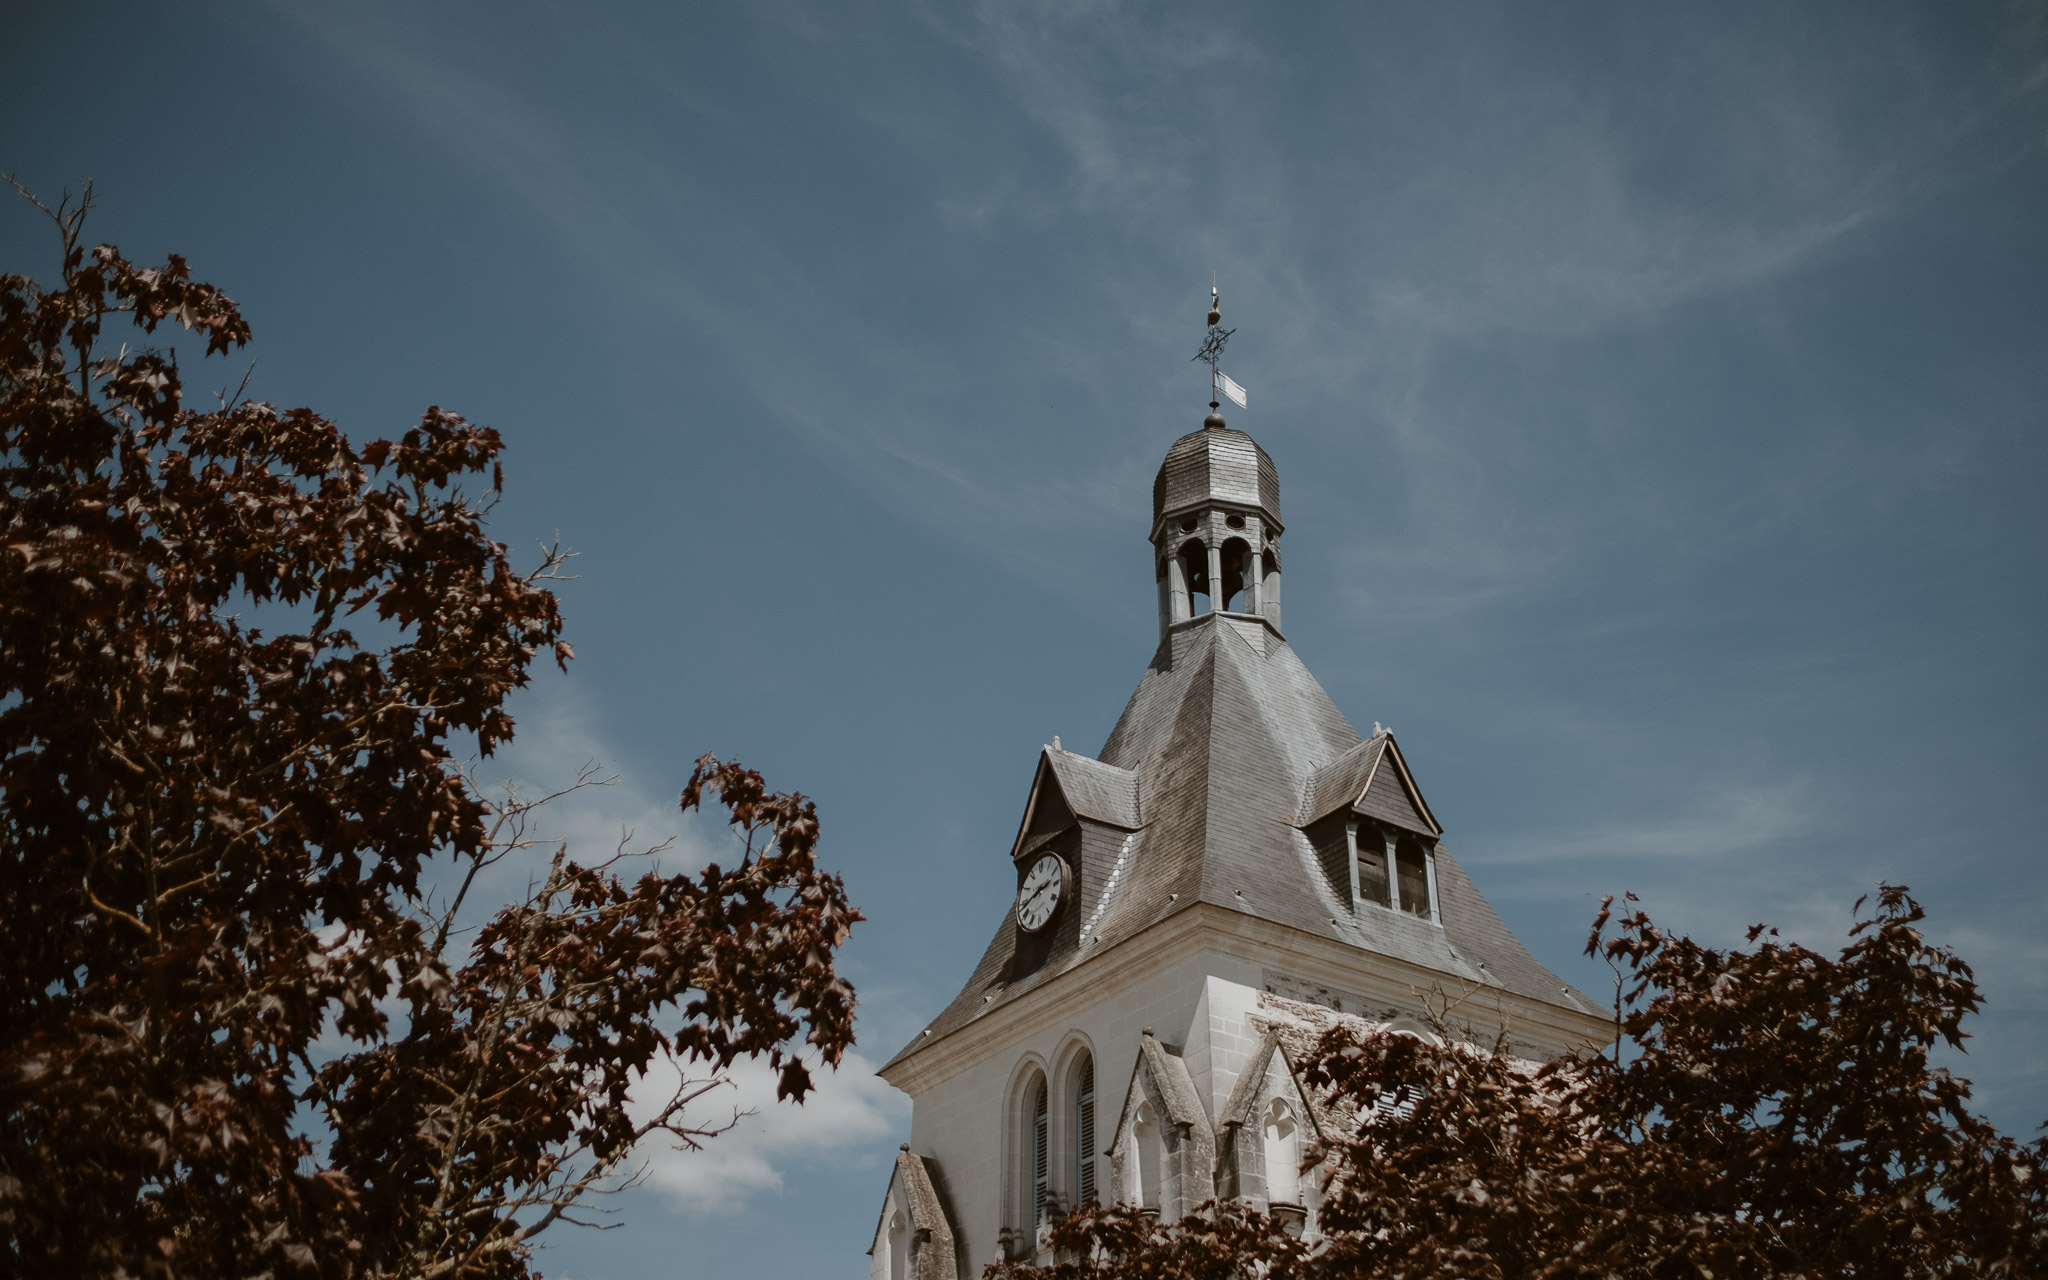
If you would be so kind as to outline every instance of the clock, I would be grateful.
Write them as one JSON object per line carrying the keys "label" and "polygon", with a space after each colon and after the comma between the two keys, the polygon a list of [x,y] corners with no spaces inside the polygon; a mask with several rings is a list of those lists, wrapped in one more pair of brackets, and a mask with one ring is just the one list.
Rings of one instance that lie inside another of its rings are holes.
{"label": "clock", "polygon": [[1044,928],[1055,915],[1064,895],[1066,872],[1064,861],[1055,854],[1047,853],[1036,860],[1028,870],[1019,889],[1016,916],[1020,928],[1027,932],[1036,932]]}

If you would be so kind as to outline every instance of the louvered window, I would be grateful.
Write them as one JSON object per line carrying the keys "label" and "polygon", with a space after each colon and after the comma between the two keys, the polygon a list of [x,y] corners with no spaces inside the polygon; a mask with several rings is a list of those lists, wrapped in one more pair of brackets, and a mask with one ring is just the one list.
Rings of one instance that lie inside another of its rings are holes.
{"label": "louvered window", "polygon": [[1361,1125],[1390,1121],[1397,1122],[1405,1121],[1411,1117],[1417,1104],[1421,1101],[1423,1094],[1419,1086],[1408,1085],[1383,1089],[1372,1107],[1361,1116]]}
{"label": "louvered window", "polygon": [[1418,916],[1428,917],[1432,914],[1429,889],[1429,878],[1425,851],[1418,843],[1404,836],[1397,844],[1397,870],[1400,907],[1405,911]]}
{"label": "louvered window", "polygon": [[1358,892],[1360,900],[1384,907],[1390,904],[1386,851],[1384,841],[1377,828],[1365,827],[1359,831],[1357,839],[1357,864]]}
{"label": "louvered window", "polygon": [[1077,1201],[1083,1204],[1097,1200],[1096,1167],[1095,1090],[1092,1058],[1084,1058],[1078,1076],[1076,1130],[1078,1136]]}
{"label": "louvered window", "polygon": [[1046,1212],[1048,1161],[1048,1098],[1046,1083],[1041,1079],[1035,1090],[1032,1129],[1032,1176],[1033,1198],[1032,1220],[1035,1226],[1044,1224]]}

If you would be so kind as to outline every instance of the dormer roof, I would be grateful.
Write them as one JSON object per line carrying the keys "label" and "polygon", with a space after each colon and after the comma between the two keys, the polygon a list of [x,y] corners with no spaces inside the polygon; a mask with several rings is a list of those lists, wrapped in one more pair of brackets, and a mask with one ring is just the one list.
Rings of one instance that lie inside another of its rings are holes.
{"label": "dormer roof", "polygon": [[1310,773],[1301,804],[1299,825],[1305,826],[1348,807],[1354,812],[1435,840],[1443,833],[1422,797],[1391,733],[1380,733]]}
{"label": "dormer roof", "polygon": [[1046,826],[1040,820],[1047,805],[1061,804],[1071,816],[1130,831],[1143,825],[1138,816],[1138,776],[1135,771],[1123,769],[1048,744],[1043,749],[1012,852],[1013,857],[1021,853],[1032,836]]}

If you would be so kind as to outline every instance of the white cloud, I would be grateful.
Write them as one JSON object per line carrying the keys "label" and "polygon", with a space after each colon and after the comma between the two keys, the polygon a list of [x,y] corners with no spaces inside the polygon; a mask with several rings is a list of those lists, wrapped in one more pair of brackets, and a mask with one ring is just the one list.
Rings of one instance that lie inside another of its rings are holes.
{"label": "white cloud", "polygon": [[[680,1212],[703,1216],[731,1213],[757,1194],[781,1192],[787,1171],[850,1160],[901,1127],[907,1116],[907,1100],[874,1074],[875,1064],[858,1053],[848,1053],[836,1073],[811,1065],[816,1088],[801,1105],[775,1101],[777,1075],[761,1060],[735,1062],[726,1083],[692,1105],[692,1121],[713,1124],[742,1112],[734,1127],[694,1150],[680,1149],[667,1137],[650,1140],[641,1149],[648,1183],[666,1194]],[[641,1112],[672,1095],[680,1076],[672,1061],[652,1071],[634,1095]]]}
{"label": "white cloud", "polygon": [[556,845],[566,841],[573,859],[589,864],[623,846],[637,851],[671,839],[676,842],[662,860],[665,865],[698,867],[714,859],[721,832],[700,815],[685,815],[678,807],[683,778],[653,780],[624,757],[598,730],[576,682],[573,663],[566,679],[547,670],[511,704],[518,726],[513,742],[475,771],[488,793],[502,782],[515,783],[522,795],[531,798],[562,790],[588,765],[610,784],[583,788],[552,800],[536,813],[531,833],[537,846],[530,860],[544,864]]}
{"label": "white cloud", "polygon": [[1809,786],[1802,778],[1767,782],[1718,785],[1701,790],[1684,813],[1659,821],[1609,824],[1558,832],[1516,843],[1500,854],[1486,857],[1488,864],[1549,863],[1570,859],[1686,861],[1746,854],[1812,830],[1817,817]]}
{"label": "white cloud", "polygon": [[[836,1072],[809,1061],[816,1088],[802,1105],[775,1101],[776,1075],[763,1061],[741,1060],[726,1075],[726,1082],[692,1104],[690,1122],[715,1127],[741,1112],[735,1127],[696,1150],[678,1150],[666,1136],[648,1141],[638,1154],[649,1182],[684,1212],[706,1215],[734,1212],[755,1195],[781,1191],[785,1172],[808,1163],[855,1158],[907,1121],[907,1099],[874,1075],[876,1063],[850,1052]],[[631,832],[630,847],[640,848],[674,836],[678,842],[662,859],[670,868],[697,867],[714,858],[726,836],[713,802],[711,814],[682,815],[674,800],[683,779],[662,780],[674,790],[657,792],[626,763],[612,786],[574,792],[541,809],[535,825],[536,847],[519,866],[503,868],[493,886],[498,894],[516,894],[559,842],[567,841],[573,857],[586,861],[609,854]],[[563,785],[584,763],[618,761],[618,753],[595,727],[572,679],[544,678],[520,696],[518,735],[497,764],[529,794]],[[674,1093],[680,1074],[673,1062],[658,1065],[633,1092],[639,1115]]]}

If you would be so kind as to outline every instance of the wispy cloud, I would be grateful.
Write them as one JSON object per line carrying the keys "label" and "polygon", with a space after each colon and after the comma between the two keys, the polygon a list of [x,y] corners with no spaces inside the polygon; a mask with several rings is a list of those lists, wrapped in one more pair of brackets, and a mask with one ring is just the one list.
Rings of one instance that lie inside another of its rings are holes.
{"label": "wispy cloud", "polygon": [[1747,784],[1722,784],[1702,789],[1684,812],[1668,818],[1636,823],[1606,824],[1560,831],[1512,842],[1486,858],[1491,865],[1540,862],[1627,860],[1631,862],[1736,858],[1810,832],[1819,820],[1811,785],[1800,778]]}
{"label": "wispy cloud", "polygon": [[[693,1105],[692,1119],[715,1123],[737,1114],[733,1128],[693,1149],[678,1148],[671,1139],[650,1139],[639,1152],[648,1182],[666,1195],[675,1209],[697,1217],[731,1214],[756,1196],[779,1193],[790,1170],[827,1168],[855,1160],[908,1121],[908,1100],[874,1075],[875,1064],[857,1052],[848,1054],[836,1072],[812,1067],[816,1088],[801,1105],[776,1100],[777,1075],[762,1061],[742,1060],[725,1075],[728,1081]],[[633,1094],[642,1106],[673,1095],[681,1073],[674,1063],[663,1063]]]}

